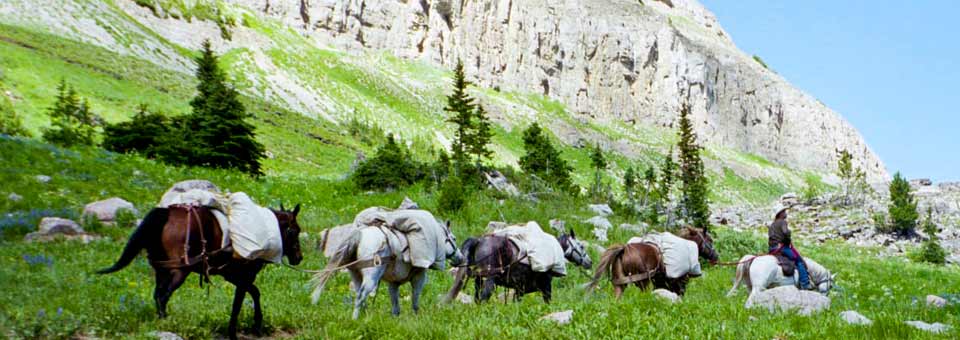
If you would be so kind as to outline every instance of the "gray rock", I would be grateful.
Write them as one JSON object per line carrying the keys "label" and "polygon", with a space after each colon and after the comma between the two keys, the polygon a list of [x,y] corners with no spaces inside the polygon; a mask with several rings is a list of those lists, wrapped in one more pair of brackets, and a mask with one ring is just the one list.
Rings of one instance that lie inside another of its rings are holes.
{"label": "gray rock", "polygon": [[873,323],[873,321],[867,318],[861,314],[855,311],[850,310],[839,313],[841,317],[847,324],[858,325],[869,325]]}
{"label": "gray rock", "polygon": [[799,197],[796,193],[790,192],[792,193],[787,193],[781,196],[780,199],[780,203],[785,207],[791,207],[795,205],[799,204]]}
{"label": "gray rock", "polygon": [[558,233],[562,233],[566,232],[565,223],[563,220],[557,219],[551,219],[549,222],[551,229]]}
{"label": "gray rock", "polygon": [[156,338],[160,340],[184,340],[182,337],[174,333],[165,331],[152,331],[154,332],[150,332],[146,335]]}
{"label": "gray rock", "polygon": [[612,215],[613,215],[613,212],[609,205],[605,204],[592,204],[588,206],[589,210],[590,210],[600,216],[605,217]]}
{"label": "gray rock", "polygon": [[506,222],[496,221],[492,221],[488,223],[487,227],[487,231],[490,232],[502,229],[508,226]]}
{"label": "gray rock", "polygon": [[220,190],[213,182],[206,180],[194,179],[192,180],[187,180],[175,183],[167,192],[177,192],[181,193],[186,192],[190,190],[196,189],[209,191],[214,192],[220,192]]}
{"label": "gray rock", "polygon": [[43,217],[38,226],[38,232],[42,234],[59,234],[74,235],[83,234],[84,230],[82,228],[77,222],[67,219],[55,217]]}
{"label": "gray rock", "polygon": [[563,325],[570,323],[572,320],[573,314],[573,310],[566,310],[564,311],[551,313],[544,316],[539,319],[541,320],[545,320],[557,322],[558,324]]}
{"label": "gray rock", "polygon": [[652,293],[655,297],[666,300],[671,303],[677,303],[681,302],[681,297],[674,293],[668,290],[664,289],[655,289]]}
{"label": "gray rock", "polygon": [[122,210],[127,210],[131,212],[135,215],[138,215],[139,213],[132,203],[117,197],[113,197],[108,199],[94,202],[88,204],[84,207],[83,216],[85,217],[92,217],[102,222],[110,222],[115,221],[117,213]]}
{"label": "gray rock", "polygon": [[620,229],[636,234],[642,234],[646,228],[646,226],[644,225],[639,225],[624,223],[619,226]]}
{"label": "gray rock", "polygon": [[485,172],[484,175],[488,185],[499,191],[506,193],[511,196],[520,196],[520,191],[511,183],[510,183],[504,175],[497,170],[489,172]]}
{"label": "gray rock", "polygon": [[419,209],[419,205],[408,197],[404,197],[403,202],[399,205],[398,209],[400,210]]}
{"label": "gray rock", "polygon": [[830,308],[831,299],[818,293],[810,291],[802,291],[793,286],[782,286],[773,288],[751,295],[748,299],[745,305],[746,308],[762,307],[767,309],[772,312],[796,310],[799,315],[808,315]]}
{"label": "gray rock", "polygon": [[23,198],[24,197],[15,193],[10,193],[7,198],[11,201],[14,202],[18,202],[22,200]]}
{"label": "gray rock", "polygon": [[607,229],[601,228],[593,228],[592,232],[596,240],[602,243],[604,243],[608,242]]}
{"label": "gray rock", "polygon": [[38,175],[34,178],[39,182],[45,184],[50,182],[52,178],[50,176],[44,175]]}
{"label": "gray rock", "polygon": [[927,323],[923,321],[906,321],[905,323],[918,329],[937,334],[946,332],[950,330],[950,326],[938,322],[933,324]]}
{"label": "gray rock", "polygon": [[607,230],[612,228],[612,224],[605,217],[599,216],[595,216],[591,218],[584,222],[597,228]]}
{"label": "gray rock", "polygon": [[927,295],[926,298],[926,305],[929,306],[938,308],[942,308],[946,306],[947,306],[948,302],[947,300],[939,296],[933,295]]}
{"label": "gray rock", "polygon": [[456,300],[463,304],[472,304],[474,303],[474,299],[472,295],[467,294],[459,293]]}

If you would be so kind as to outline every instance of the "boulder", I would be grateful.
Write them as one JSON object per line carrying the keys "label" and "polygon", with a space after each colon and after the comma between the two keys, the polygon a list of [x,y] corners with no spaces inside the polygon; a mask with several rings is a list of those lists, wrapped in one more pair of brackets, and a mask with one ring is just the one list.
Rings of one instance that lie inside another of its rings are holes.
{"label": "boulder", "polygon": [[545,320],[557,322],[558,324],[562,325],[570,323],[572,321],[573,311],[571,310],[565,310],[567,311],[556,312],[548,314],[540,318],[540,320]]}
{"label": "boulder", "polygon": [[604,243],[608,242],[607,229],[601,228],[593,228],[592,232],[597,241]]}
{"label": "boulder", "polygon": [[398,210],[400,210],[419,209],[419,205],[408,197],[404,197],[404,198],[401,204],[399,205]]}
{"label": "boulder", "polygon": [[799,196],[795,193],[792,192],[790,193],[783,194],[780,198],[780,203],[784,207],[791,207],[795,205],[799,204]]}
{"label": "boulder", "polygon": [[666,300],[671,303],[676,303],[681,302],[681,297],[674,293],[668,290],[664,289],[656,289],[652,292],[655,297]]}
{"label": "boulder", "polygon": [[152,331],[154,332],[149,332],[147,335],[160,340],[182,340],[184,339],[180,336],[174,333],[165,331]]}
{"label": "boulder", "polygon": [[191,180],[187,180],[175,183],[167,192],[180,192],[180,193],[195,189],[204,190],[214,192],[220,192],[220,189],[214,184],[210,181],[206,180],[195,179]]}
{"label": "boulder", "polygon": [[849,310],[840,313],[841,318],[847,323],[853,325],[868,325],[872,324],[872,321],[856,311]]}
{"label": "boulder", "polygon": [[607,230],[612,228],[612,224],[605,217],[601,216],[595,216],[591,218],[584,222],[597,228]]}
{"label": "boulder", "polygon": [[565,223],[563,220],[557,219],[551,219],[549,222],[551,229],[558,233],[563,233],[566,231],[565,227]]}
{"label": "boulder", "polygon": [[497,170],[489,172],[485,172],[484,175],[488,185],[494,188],[499,191],[506,193],[511,196],[520,196],[520,191],[511,183],[510,183],[504,175]]}
{"label": "boulder", "polygon": [[38,175],[34,178],[39,182],[45,184],[50,182],[52,178],[50,176],[44,175]]}
{"label": "boulder", "polygon": [[909,325],[918,329],[937,334],[946,332],[950,330],[950,326],[938,322],[933,324],[927,323],[923,321],[906,321],[905,323]]}
{"label": "boulder", "polygon": [[948,305],[948,301],[942,297],[934,295],[927,295],[926,298],[926,305],[931,307],[942,308]]}
{"label": "boulder", "polygon": [[461,303],[464,304],[472,304],[474,303],[474,299],[472,295],[467,294],[459,293],[456,299]]}
{"label": "boulder", "polygon": [[10,193],[7,197],[8,200],[13,202],[17,202],[22,200],[23,198],[22,196],[15,193]]}
{"label": "boulder", "polygon": [[746,308],[763,307],[773,312],[796,310],[799,315],[809,315],[829,308],[831,299],[816,292],[808,291],[802,291],[793,286],[782,286],[763,291],[752,295],[748,298],[745,306]]}
{"label": "boulder", "polygon": [[589,210],[590,210],[600,216],[605,217],[612,215],[613,215],[613,212],[609,205],[605,204],[592,204],[588,206]]}
{"label": "boulder", "polygon": [[133,212],[133,214],[138,215],[139,213],[133,205],[132,203],[117,197],[113,197],[108,199],[94,202],[87,204],[84,208],[83,215],[85,218],[89,217],[93,217],[102,222],[111,222],[115,221],[118,212],[125,209]]}
{"label": "boulder", "polygon": [[43,217],[38,226],[38,232],[42,234],[54,234],[77,235],[82,234],[85,232],[77,222],[67,219],[56,217]]}

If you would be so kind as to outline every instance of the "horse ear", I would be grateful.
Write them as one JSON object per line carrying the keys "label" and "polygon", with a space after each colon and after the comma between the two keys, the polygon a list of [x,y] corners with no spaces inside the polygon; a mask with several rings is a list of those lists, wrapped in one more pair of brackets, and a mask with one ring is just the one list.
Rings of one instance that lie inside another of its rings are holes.
{"label": "horse ear", "polygon": [[569,231],[569,233],[572,238],[576,238],[574,230],[572,228],[568,229]]}
{"label": "horse ear", "polygon": [[449,230],[451,225],[451,221],[450,220],[446,220],[445,223],[447,229]]}
{"label": "horse ear", "polygon": [[831,281],[835,281],[838,274],[835,273],[831,275]]}
{"label": "horse ear", "polygon": [[292,213],[293,213],[294,216],[298,215],[299,211],[300,213],[300,208],[301,206],[298,202],[295,207]]}

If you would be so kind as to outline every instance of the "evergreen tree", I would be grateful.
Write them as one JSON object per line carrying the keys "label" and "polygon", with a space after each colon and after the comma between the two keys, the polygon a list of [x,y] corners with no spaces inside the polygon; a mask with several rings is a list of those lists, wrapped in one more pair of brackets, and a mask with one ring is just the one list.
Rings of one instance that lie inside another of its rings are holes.
{"label": "evergreen tree", "polygon": [[462,180],[456,176],[450,176],[441,184],[440,194],[438,201],[438,209],[442,212],[455,212],[461,210],[466,204],[466,191],[468,188],[464,186]]}
{"label": "evergreen tree", "polygon": [[353,175],[353,181],[360,188],[366,190],[393,190],[409,185],[421,179],[423,175],[419,172],[420,166],[401,145],[397,142],[392,134],[388,134],[385,143],[378,148],[375,154],[371,159],[359,164]]}
{"label": "evergreen tree", "polygon": [[453,93],[447,96],[447,105],[444,110],[453,114],[446,121],[456,125],[456,129],[452,146],[452,158],[454,162],[454,166],[458,173],[462,170],[467,161],[468,145],[472,144],[473,115],[475,114],[477,105],[474,103],[474,99],[466,93],[467,87],[473,84],[466,80],[462,62],[459,59],[454,70],[453,83]]}
{"label": "evergreen tree", "polygon": [[474,157],[476,168],[480,168],[484,159],[489,159],[493,154],[489,147],[493,134],[491,121],[489,119],[485,110],[482,106],[478,105],[473,118],[471,136],[468,140],[470,142],[466,146],[468,153]]}
{"label": "evergreen tree", "polygon": [[898,171],[889,186],[890,198],[890,204],[888,207],[888,212],[892,222],[891,231],[895,233],[899,236],[904,236],[908,237],[913,236],[919,215],[917,211],[917,204],[914,197],[910,191],[911,189],[907,180]]}
{"label": "evergreen tree", "polygon": [[657,191],[657,193],[662,203],[666,203],[671,201],[671,194],[676,173],[677,166],[672,157],[673,155],[673,149],[671,146],[669,153],[665,155],[661,170]]}
{"label": "evergreen tree", "polygon": [[574,192],[574,188],[570,176],[573,169],[565,160],[561,158],[559,152],[544,134],[542,128],[536,123],[532,123],[523,133],[524,148],[527,153],[521,157],[519,161],[520,168],[528,175],[535,175],[548,183],[555,188],[563,191]]}
{"label": "evergreen tree", "polygon": [[945,264],[945,260],[947,253],[939,243],[937,234],[938,229],[932,218],[932,210],[928,207],[926,220],[923,225],[923,231],[929,237],[924,241],[919,250],[912,258],[919,262],[927,262],[937,264]]}
{"label": "evergreen tree", "polygon": [[50,143],[63,146],[82,145],[95,145],[96,127],[100,125],[101,119],[91,111],[86,100],[80,98],[72,86],[68,85],[65,80],[61,80],[58,90],[58,94],[53,106],[48,109],[52,127],[43,130],[43,139]]}
{"label": "evergreen tree", "polygon": [[635,172],[634,168],[631,166],[626,169],[623,180],[624,189],[627,199],[631,206],[631,209],[635,209],[636,204],[637,188],[639,178]]}
{"label": "evergreen tree", "polygon": [[[7,96],[0,94],[0,134],[3,134],[11,136],[21,136],[30,137],[31,135],[29,131],[23,126],[22,120],[7,97]],[[2,92],[4,88],[0,88],[0,92]]]}
{"label": "evergreen tree", "polygon": [[865,173],[862,169],[853,165],[852,159],[853,155],[845,150],[838,150],[837,176],[841,179],[840,187],[841,191],[840,196],[840,204],[845,206],[860,203],[862,196],[869,188],[866,182]]}
{"label": "evergreen tree", "polygon": [[250,117],[240,100],[238,92],[226,84],[226,77],[218,63],[218,58],[212,50],[209,41],[204,41],[200,56],[195,59],[197,64],[196,75],[199,82],[197,86],[198,94],[190,102],[193,112],[186,121],[187,129],[181,133],[187,138],[185,151],[188,155],[185,159],[187,164],[237,169],[255,176],[263,175],[259,160],[264,157],[264,147],[256,140],[253,126],[244,120]]}
{"label": "evergreen tree", "polygon": [[606,170],[608,163],[598,142],[592,149],[590,154],[591,164],[595,172],[593,187],[591,191],[595,199],[601,198],[603,189],[602,186],[602,173]]}
{"label": "evergreen tree", "polygon": [[121,153],[136,152],[152,158],[158,156],[164,142],[168,141],[172,130],[172,126],[170,120],[162,114],[148,112],[146,105],[141,105],[131,121],[108,125],[104,129],[103,147],[108,150]]}
{"label": "evergreen tree", "polygon": [[643,178],[643,187],[641,200],[640,205],[645,206],[652,200],[652,196],[656,194],[656,170],[654,166],[650,166],[644,173]]}
{"label": "evergreen tree", "polygon": [[707,180],[700,154],[701,147],[697,143],[696,136],[689,115],[689,107],[685,105],[681,108],[679,127],[679,135],[680,139],[678,143],[680,164],[681,182],[681,213],[698,228],[707,228],[710,213],[707,199],[708,193]]}

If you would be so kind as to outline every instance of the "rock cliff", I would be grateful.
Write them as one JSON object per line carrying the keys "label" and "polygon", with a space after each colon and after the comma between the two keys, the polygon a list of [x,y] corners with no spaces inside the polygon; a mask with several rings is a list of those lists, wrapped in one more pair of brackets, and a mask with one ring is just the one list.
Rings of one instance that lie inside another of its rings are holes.
{"label": "rock cliff", "polygon": [[563,102],[575,114],[588,119],[672,126],[682,105],[691,104],[698,134],[708,143],[756,154],[793,168],[833,171],[838,147],[851,151],[872,182],[890,177],[882,163],[851,124],[816,99],[790,85],[787,81],[738,49],[712,13],[694,0],[481,0],[411,0],[389,1],[357,0],[227,0],[279,19],[320,43],[347,50],[366,49],[387,50],[399,56],[431,61],[448,67],[461,58],[480,85],[505,90],[536,91]]}

